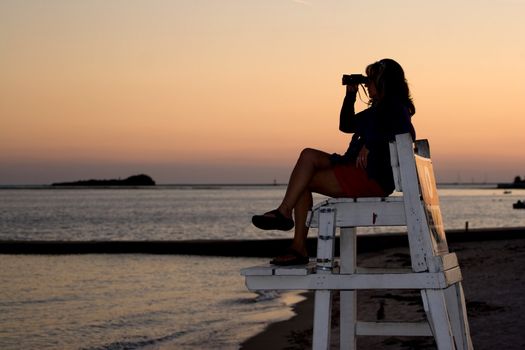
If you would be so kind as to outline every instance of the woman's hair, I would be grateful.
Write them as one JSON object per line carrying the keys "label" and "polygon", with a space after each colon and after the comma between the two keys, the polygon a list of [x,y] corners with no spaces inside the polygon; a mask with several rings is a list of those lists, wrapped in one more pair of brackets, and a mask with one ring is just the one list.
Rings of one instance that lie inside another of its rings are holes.
{"label": "woman's hair", "polygon": [[376,97],[369,103],[374,104],[384,99],[400,101],[402,103],[408,108],[410,115],[415,114],[415,107],[412,99],[410,93],[403,69],[397,62],[391,59],[383,59],[367,66],[366,71],[368,78],[374,82],[377,92]]}

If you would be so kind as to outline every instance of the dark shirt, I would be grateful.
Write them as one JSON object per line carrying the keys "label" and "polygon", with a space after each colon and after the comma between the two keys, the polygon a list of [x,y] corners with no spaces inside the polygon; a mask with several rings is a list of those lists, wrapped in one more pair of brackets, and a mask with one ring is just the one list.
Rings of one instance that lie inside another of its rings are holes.
{"label": "dark shirt", "polygon": [[345,155],[331,154],[331,164],[355,164],[359,153],[364,145],[369,151],[366,170],[369,178],[376,180],[387,194],[392,193],[395,188],[390,158],[389,142],[394,140],[396,134],[410,133],[415,140],[415,130],[411,122],[411,116],[407,107],[397,100],[384,100],[356,114],[354,108],[355,94],[350,94],[345,97],[341,111],[339,129],[346,133],[354,133]]}

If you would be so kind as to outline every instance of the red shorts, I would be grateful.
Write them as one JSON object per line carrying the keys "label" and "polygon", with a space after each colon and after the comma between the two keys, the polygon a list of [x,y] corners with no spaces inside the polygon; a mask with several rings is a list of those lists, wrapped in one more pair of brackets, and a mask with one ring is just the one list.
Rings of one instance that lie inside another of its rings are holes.
{"label": "red shorts", "polygon": [[361,197],[385,197],[388,195],[375,180],[369,178],[364,168],[358,168],[352,164],[338,164],[333,167],[334,174],[344,194],[344,197],[356,198]]}

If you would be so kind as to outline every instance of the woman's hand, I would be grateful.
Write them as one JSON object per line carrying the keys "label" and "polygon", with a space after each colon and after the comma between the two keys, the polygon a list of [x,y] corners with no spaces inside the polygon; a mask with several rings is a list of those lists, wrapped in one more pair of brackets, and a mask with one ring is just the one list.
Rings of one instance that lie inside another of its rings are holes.
{"label": "woman's hand", "polygon": [[363,168],[363,169],[367,167],[367,159],[369,152],[369,150],[363,145],[357,157],[356,162],[356,167],[359,168]]}
{"label": "woman's hand", "polygon": [[356,84],[357,85],[353,85],[349,84],[351,85],[346,85],[346,93],[349,94],[356,94],[358,90],[358,85]]}

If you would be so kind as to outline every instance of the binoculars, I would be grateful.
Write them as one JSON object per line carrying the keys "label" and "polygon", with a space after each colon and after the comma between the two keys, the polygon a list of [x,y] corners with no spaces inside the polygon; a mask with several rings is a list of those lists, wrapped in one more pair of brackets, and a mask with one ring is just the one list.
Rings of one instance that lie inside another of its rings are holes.
{"label": "binoculars", "polygon": [[365,76],[360,74],[352,74],[348,75],[344,74],[342,78],[342,84],[345,85],[353,85],[364,84],[368,82],[368,77]]}

